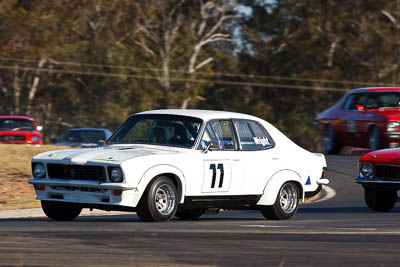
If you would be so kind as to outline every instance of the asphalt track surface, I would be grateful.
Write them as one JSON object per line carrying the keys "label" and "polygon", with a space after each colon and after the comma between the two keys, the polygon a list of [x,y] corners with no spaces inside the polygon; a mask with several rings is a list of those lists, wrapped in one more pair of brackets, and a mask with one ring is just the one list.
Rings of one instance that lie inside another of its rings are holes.
{"label": "asphalt track surface", "polygon": [[166,223],[143,223],[134,215],[96,216],[83,216],[72,222],[55,222],[42,217],[36,218],[0,219],[0,266],[400,266],[400,209],[397,207],[389,213],[375,213],[365,207],[362,186],[353,183],[353,178],[356,174],[358,156],[328,156],[328,175],[331,181],[330,187],[336,191],[336,195],[328,200],[302,205],[294,218],[288,221],[265,221],[258,211],[237,211],[223,212],[217,215],[205,215],[195,221],[182,221],[177,219]]}

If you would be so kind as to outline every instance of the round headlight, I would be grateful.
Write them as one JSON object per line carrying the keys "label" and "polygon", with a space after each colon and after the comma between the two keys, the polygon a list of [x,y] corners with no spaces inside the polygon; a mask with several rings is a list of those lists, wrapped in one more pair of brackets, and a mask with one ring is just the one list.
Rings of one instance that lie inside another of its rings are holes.
{"label": "round headlight", "polygon": [[110,175],[110,180],[113,182],[122,182],[123,178],[122,170],[121,169],[117,167],[113,167],[111,170]]}
{"label": "round headlight", "polygon": [[37,142],[39,141],[39,137],[37,136],[32,136],[32,141],[36,143]]}
{"label": "round headlight", "polygon": [[46,174],[46,170],[44,165],[39,163],[37,164],[35,164],[33,172],[34,177],[37,178],[44,178]]}
{"label": "round headlight", "polygon": [[361,163],[360,166],[360,176],[364,178],[372,178],[373,171],[372,166],[370,163]]}

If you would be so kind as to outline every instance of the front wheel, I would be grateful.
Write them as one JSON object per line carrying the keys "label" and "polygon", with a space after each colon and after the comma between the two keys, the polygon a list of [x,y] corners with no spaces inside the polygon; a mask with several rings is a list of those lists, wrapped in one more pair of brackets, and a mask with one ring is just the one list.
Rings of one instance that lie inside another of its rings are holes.
{"label": "front wheel", "polygon": [[51,219],[58,221],[71,221],[78,217],[82,210],[83,209],[71,203],[60,202],[54,201],[41,201],[41,203],[42,209],[47,216]]}
{"label": "front wheel", "polygon": [[159,222],[171,220],[174,216],[176,212],[178,203],[177,204],[178,197],[177,190],[175,185],[170,178],[164,176],[160,176],[153,180],[146,190],[141,199],[138,205],[137,214],[141,220],[151,222]]}
{"label": "front wheel", "polygon": [[396,202],[396,192],[394,191],[385,191],[373,189],[365,189],[364,194],[365,201],[368,207],[373,210],[379,212],[386,212],[392,209],[394,206]]}
{"label": "front wheel", "polygon": [[327,125],[325,128],[324,147],[326,155],[327,154],[335,154],[339,153],[340,149],[340,146],[337,141],[335,135],[334,131],[331,125]]}
{"label": "front wheel", "polygon": [[383,147],[381,136],[380,132],[378,127],[374,126],[371,130],[370,132],[369,139],[369,147],[372,151],[380,149],[382,147]]}
{"label": "front wheel", "polygon": [[275,220],[283,220],[291,218],[297,211],[299,204],[299,190],[296,184],[292,182],[285,182],[280,189],[274,205],[270,206],[260,206],[260,210],[266,219]]}

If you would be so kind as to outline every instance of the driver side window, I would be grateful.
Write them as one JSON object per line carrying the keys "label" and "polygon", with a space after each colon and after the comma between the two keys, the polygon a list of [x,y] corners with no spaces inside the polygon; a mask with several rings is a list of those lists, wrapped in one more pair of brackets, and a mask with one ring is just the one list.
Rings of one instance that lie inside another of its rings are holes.
{"label": "driver side window", "polygon": [[230,120],[212,120],[207,123],[203,136],[202,141],[210,142],[210,148],[214,150],[233,150],[237,149],[235,137],[233,133],[233,129]]}

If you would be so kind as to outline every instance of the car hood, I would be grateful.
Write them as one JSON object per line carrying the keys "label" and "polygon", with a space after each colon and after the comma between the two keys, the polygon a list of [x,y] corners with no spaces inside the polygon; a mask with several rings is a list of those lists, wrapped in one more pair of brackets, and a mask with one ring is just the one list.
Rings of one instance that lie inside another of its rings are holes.
{"label": "car hood", "polygon": [[369,152],[360,158],[360,162],[382,163],[384,163],[400,165],[400,148],[394,148],[392,149],[386,149]]}
{"label": "car hood", "polygon": [[178,149],[172,148],[166,148],[143,146],[119,146],[117,147],[108,147],[84,149],[73,149],[52,151],[43,153],[38,155],[33,158],[33,160],[46,160],[54,162],[58,162],[68,164],[85,164],[89,162],[97,163],[101,162],[114,163],[120,163],[133,158],[161,154],[173,154],[178,153]]}

